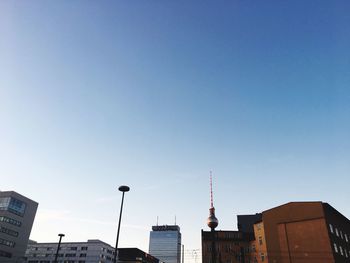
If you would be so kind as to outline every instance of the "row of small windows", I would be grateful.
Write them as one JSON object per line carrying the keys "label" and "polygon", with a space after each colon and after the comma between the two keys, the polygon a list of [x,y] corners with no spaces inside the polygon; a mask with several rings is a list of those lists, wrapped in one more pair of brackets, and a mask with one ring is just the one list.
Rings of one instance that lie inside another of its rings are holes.
{"label": "row of small windows", "polygon": [[8,252],[1,250],[0,251],[0,257],[2,257],[11,258],[12,256],[12,254]]}
{"label": "row of small windows", "polygon": [[20,227],[22,223],[20,221],[4,216],[0,216],[0,222],[4,222],[7,223]]}
{"label": "row of small windows", "polygon": [[[65,254],[57,254],[58,257],[77,257],[77,255],[74,253],[69,253]],[[33,254],[32,257],[49,257],[53,256],[53,254]],[[78,256],[80,257],[86,257],[87,255],[86,253],[82,253]]]}
{"label": "row of small windows", "polygon": [[0,245],[2,245],[10,247],[15,247],[15,242],[0,238]]}
{"label": "row of small windows", "polygon": [[332,224],[329,224],[329,228],[331,233],[337,235],[335,236],[342,238],[340,239],[345,239],[346,242],[349,242],[349,239],[347,234],[342,232],[341,230],[337,230],[339,229],[335,227],[334,228]]}
{"label": "row of small windows", "polygon": [[18,234],[20,234],[16,231],[0,226],[0,232],[4,233],[11,236],[18,237]]}
{"label": "row of small windows", "polygon": [[[41,250],[45,250],[49,251],[54,250],[54,247],[30,247],[30,250],[35,251]],[[60,250],[70,250],[77,251],[78,249],[78,247],[60,247],[59,251]],[[88,247],[81,247],[80,250],[84,251],[88,250]]]}
{"label": "row of small windows", "polygon": [[103,252],[107,252],[109,254],[114,254],[114,250],[112,250],[105,248],[102,247],[101,249]]}
{"label": "row of small windows", "polygon": [[[54,261],[46,260],[29,260],[28,263],[56,263],[56,261],[52,260]],[[66,260],[62,261],[58,260],[57,263],[85,263],[85,260],[81,260],[77,261],[73,260]]]}
{"label": "row of small windows", "polygon": [[[216,245],[215,247],[217,252],[230,252],[235,251],[240,249],[239,242],[235,242],[232,244],[220,245]],[[206,248],[206,250],[210,252],[211,250],[212,252],[212,247],[211,245],[207,245]],[[112,254],[114,254],[113,252]]]}
{"label": "row of small windows", "polygon": [[[30,257],[38,258],[45,257],[51,257],[54,255],[52,254],[34,254],[31,256]],[[57,254],[57,257],[77,257],[77,254],[72,253],[69,253],[65,254]],[[111,260],[111,257],[109,256],[105,256],[107,255],[100,254],[100,258],[107,259],[107,260]],[[81,257],[87,257],[87,255],[86,253],[82,253],[78,256]]]}
{"label": "row of small windows", "polygon": [[346,257],[346,258],[350,257],[350,250],[349,252],[344,248],[343,250],[342,246],[339,245],[338,247],[336,243],[332,244],[334,245],[334,250],[336,253],[340,253],[341,255]]}

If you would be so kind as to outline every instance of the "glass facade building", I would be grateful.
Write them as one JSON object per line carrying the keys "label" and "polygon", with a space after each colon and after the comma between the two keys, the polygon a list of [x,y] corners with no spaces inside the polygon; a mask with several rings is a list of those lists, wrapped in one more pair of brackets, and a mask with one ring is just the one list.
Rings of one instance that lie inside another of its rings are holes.
{"label": "glass facade building", "polygon": [[153,226],[150,233],[149,252],[151,255],[157,258],[161,261],[167,263],[181,263],[181,235],[179,226],[175,225],[166,225],[164,226]]}

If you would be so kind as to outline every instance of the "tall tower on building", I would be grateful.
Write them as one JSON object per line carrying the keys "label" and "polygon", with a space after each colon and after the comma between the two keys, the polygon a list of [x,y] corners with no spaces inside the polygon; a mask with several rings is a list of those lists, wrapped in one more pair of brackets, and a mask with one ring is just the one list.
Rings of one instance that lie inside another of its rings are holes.
{"label": "tall tower on building", "polygon": [[211,230],[215,230],[215,229],[218,225],[218,220],[215,215],[215,209],[213,205],[213,199],[212,182],[212,172],[210,172],[210,197],[211,202],[209,210],[209,216],[207,220],[207,224]]}
{"label": "tall tower on building", "polygon": [[177,225],[164,225],[158,226],[152,226],[152,230],[150,233],[149,250],[149,254],[157,258],[161,261],[167,263],[180,263],[181,259],[181,238],[180,227]]}
{"label": "tall tower on building", "polygon": [[209,212],[209,216],[207,220],[207,224],[211,230],[212,240],[212,246],[211,250],[212,258],[211,262],[214,263],[216,263],[216,251],[215,240],[216,238],[215,233],[215,229],[218,225],[218,220],[215,215],[215,209],[213,205],[213,199],[212,180],[212,172],[210,172],[210,198],[211,202]]}

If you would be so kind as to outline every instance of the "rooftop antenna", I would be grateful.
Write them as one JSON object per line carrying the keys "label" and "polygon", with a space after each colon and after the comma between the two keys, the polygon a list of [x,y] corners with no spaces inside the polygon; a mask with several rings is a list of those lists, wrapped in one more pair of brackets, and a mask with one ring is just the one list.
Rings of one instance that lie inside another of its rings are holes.
{"label": "rooftop antenna", "polygon": [[158,219],[159,219],[157,215],[157,227],[158,225]]}
{"label": "rooftop antenna", "polygon": [[210,189],[211,203],[211,208],[213,208],[213,198],[212,183],[212,171],[210,171]]}
{"label": "rooftop antenna", "polygon": [[176,214],[175,216],[175,226],[176,224]]}

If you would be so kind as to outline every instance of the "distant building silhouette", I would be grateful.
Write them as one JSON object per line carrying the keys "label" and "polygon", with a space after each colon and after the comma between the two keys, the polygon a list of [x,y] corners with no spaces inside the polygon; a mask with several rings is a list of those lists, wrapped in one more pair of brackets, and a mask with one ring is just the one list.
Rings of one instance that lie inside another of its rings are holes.
{"label": "distant building silhouette", "polygon": [[118,262],[133,263],[159,263],[159,259],[137,248],[118,248]]}
{"label": "distant building silhouette", "polygon": [[149,249],[149,253],[153,256],[166,263],[180,263],[181,259],[181,238],[180,227],[177,225],[163,225],[161,226],[152,226],[152,231],[150,232]]}
{"label": "distant building silhouette", "polygon": [[26,249],[35,216],[38,204],[30,199],[19,194],[13,191],[4,191],[0,193],[0,263],[19,263],[23,262]]}
{"label": "distant building silhouette", "polygon": [[[335,263],[345,263],[350,262],[350,220],[348,219],[327,203],[319,202],[291,202],[286,204],[267,210],[259,214],[238,216],[238,231],[216,231],[216,253],[217,257],[216,261],[220,263]],[[202,230],[202,263],[211,263],[211,232]]]}

